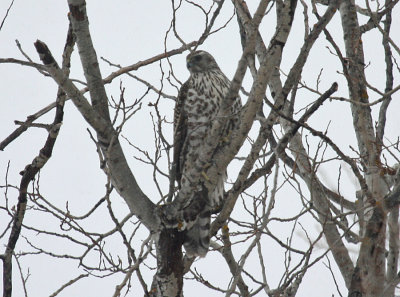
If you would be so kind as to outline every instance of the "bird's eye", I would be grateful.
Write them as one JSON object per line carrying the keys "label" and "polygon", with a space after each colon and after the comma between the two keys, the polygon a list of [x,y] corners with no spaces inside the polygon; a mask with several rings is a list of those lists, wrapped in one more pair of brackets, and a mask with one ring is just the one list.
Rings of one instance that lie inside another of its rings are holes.
{"label": "bird's eye", "polygon": [[202,56],[200,55],[196,56],[194,58],[195,61],[200,61],[202,58]]}

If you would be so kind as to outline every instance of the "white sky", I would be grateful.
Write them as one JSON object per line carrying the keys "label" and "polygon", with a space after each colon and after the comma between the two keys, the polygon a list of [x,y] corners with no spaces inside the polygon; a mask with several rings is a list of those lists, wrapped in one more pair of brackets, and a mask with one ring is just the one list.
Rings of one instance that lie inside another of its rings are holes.
{"label": "white sky", "polygon": [[[89,0],[87,4],[91,33],[98,57],[105,57],[114,63],[126,66],[163,52],[165,34],[171,18],[171,4],[167,1],[156,0],[146,1],[119,1]],[[72,104],[68,101],[65,111],[64,122],[51,159],[41,174],[41,193],[54,204],[64,209],[67,200],[70,210],[78,215],[84,213],[104,195],[105,176],[99,168],[98,156],[86,130],[88,126]],[[68,25],[67,15],[68,9],[66,1],[38,0],[16,0],[0,34],[0,58],[12,57],[23,59],[15,44],[15,39],[19,40],[24,50],[34,61],[39,62],[33,43],[37,38],[44,41],[49,47],[58,62],[60,62]],[[0,64],[0,116],[1,120],[0,135],[1,140],[15,129],[14,120],[25,120],[27,116],[55,101],[57,86],[50,78],[45,78],[35,70],[17,65]],[[79,274],[77,264],[53,260],[39,255],[23,258],[22,262],[24,273],[29,269],[31,275],[28,282],[29,296],[48,296],[64,283]],[[4,184],[7,164],[10,159],[8,183],[19,184],[19,172],[35,157],[45,140],[46,133],[36,128],[32,128],[0,153],[0,184]],[[349,104],[341,102],[327,102],[308,123],[320,130],[325,130],[330,122],[329,136],[338,143],[345,152],[354,156],[348,145],[356,147]],[[303,79],[313,86],[322,67],[323,71],[320,90],[324,91],[336,80],[339,84],[339,94],[345,96],[347,85],[339,73],[341,67],[325,47],[329,44],[321,35],[303,72]],[[201,48],[213,54],[221,68],[229,78],[233,76],[241,50],[235,17],[227,28],[210,37]],[[147,103],[156,101],[157,95],[152,93],[144,100],[142,109],[125,128],[124,135],[137,145],[149,152],[153,151],[153,133],[150,114],[153,110]],[[363,38],[366,63],[371,63],[366,70],[369,82],[380,89],[384,89],[384,65],[382,56],[381,39],[377,33],[369,32]],[[297,296],[338,296],[329,272],[321,263],[309,270]],[[112,296],[115,287],[122,279],[122,275],[106,279],[88,279],[82,280],[58,296]],[[199,11],[185,4],[185,8],[178,13],[177,26],[180,35],[187,43],[196,40],[204,28],[204,19]],[[205,259],[197,261],[196,267],[205,277],[225,288],[230,280],[228,269],[216,253],[210,252]],[[297,56],[304,34],[302,7],[299,2],[292,34],[285,49],[282,67],[287,74]],[[125,145],[126,156],[142,190],[150,197],[159,197],[152,181],[152,169],[132,158],[139,153]],[[277,244],[269,240],[264,253],[268,280],[271,288],[275,287],[283,270],[283,255]],[[125,75],[106,87],[108,95],[118,99],[120,80],[126,88],[125,98],[132,101],[142,96],[146,88]],[[279,197],[279,201],[272,215],[288,217],[297,213],[298,202],[294,202],[295,193],[289,189]],[[388,118],[387,135],[393,141],[399,134],[400,120],[396,112],[399,108],[398,95],[394,95],[392,105]],[[160,65],[156,63],[133,73],[160,88]],[[175,74],[181,82],[188,77],[184,54],[171,58]],[[184,289],[187,296],[218,296],[192,281],[186,281]],[[55,221],[44,216],[37,217],[28,212],[26,222],[58,231]],[[357,188],[353,178],[345,174],[342,183],[341,193],[352,199]],[[335,190],[338,173],[329,166],[322,168],[323,180]],[[275,29],[274,20],[265,17],[261,30],[266,45]],[[103,220],[102,213],[98,213],[89,230],[106,230],[111,226],[109,219]],[[42,245],[54,250],[68,252],[69,246],[43,238],[36,238]],[[84,80],[76,50],[73,56],[71,77]],[[129,210],[121,198],[114,196],[112,204],[121,219]],[[276,222],[270,228],[278,231],[283,241],[289,236],[292,226]],[[336,15],[333,22],[328,27],[333,35],[339,37],[338,45],[342,48],[340,20]],[[168,120],[172,120],[174,103],[168,99],[162,99],[162,112]],[[303,107],[317,98],[299,90],[298,108]],[[216,24],[221,25],[234,13],[229,0]],[[398,37],[400,13],[397,8],[393,15],[393,36]],[[251,257],[245,267],[255,273],[259,270],[258,257]],[[134,276],[134,288],[128,296],[143,296],[142,289]],[[116,70],[101,60],[101,69],[104,77]],[[22,296],[20,281],[16,276],[14,282],[14,296]],[[10,1],[2,0],[0,4],[0,19],[4,16]],[[311,235],[316,235],[319,228],[310,220],[307,228]],[[167,43],[168,50],[179,47],[179,43],[171,36]],[[293,244],[304,248],[304,235],[298,235]],[[9,190],[9,204],[16,204],[17,192]],[[176,95],[177,91],[164,81],[166,94]],[[26,247],[25,241],[21,238],[15,251],[20,251]],[[150,287],[153,271],[144,273],[145,279]],[[46,123],[52,120],[54,114],[50,113],[38,122]],[[342,290],[342,294],[347,295],[341,278],[338,273],[337,280]],[[5,220],[4,213],[0,212],[0,226],[3,231]],[[233,213],[237,219],[247,215],[240,210]],[[371,101],[380,98],[377,94],[370,92]],[[239,251],[247,246],[243,245],[237,248],[235,256],[240,257]],[[170,126],[166,131],[170,141],[172,135]],[[7,238],[2,238],[0,244],[3,250]],[[322,253],[326,247],[322,242],[318,253]],[[210,1],[201,0],[197,2],[209,5]],[[253,5],[258,1],[248,0],[249,5]],[[109,241],[107,246],[112,249],[114,243]],[[166,191],[167,183],[164,179],[162,185]],[[167,64],[163,62],[164,71],[168,71]],[[147,235],[146,231],[142,230],[143,240]],[[249,90],[249,76],[245,86]],[[122,247],[115,242],[115,250]],[[336,268],[333,259],[330,263]]]}

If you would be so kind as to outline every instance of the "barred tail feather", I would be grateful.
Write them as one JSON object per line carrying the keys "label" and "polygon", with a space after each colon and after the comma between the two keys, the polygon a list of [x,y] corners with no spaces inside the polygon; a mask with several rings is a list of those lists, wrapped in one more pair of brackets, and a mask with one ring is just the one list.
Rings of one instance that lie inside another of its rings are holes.
{"label": "barred tail feather", "polygon": [[222,205],[224,194],[224,184],[227,178],[227,175],[225,171],[223,174],[222,174],[218,177],[216,187],[210,196],[210,204],[212,209],[214,210],[218,208]]}
{"label": "barred tail feather", "polygon": [[201,212],[193,226],[188,230],[185,236],[184,245],[186,252],[187,257],[194,257],[198,256],[203,257],[207,254],[209,248],[210,240],[209,233],[211,217],[211,211],[206,211]]}
{"label": "barred tail feather", "polygon": [[188,228],[186,234],[185,233],[184,245],[186,252],[187,257],[194,257],[198,256],[203,257],[207,254],[209,247],[210,241],[210,237],[209,233],[210,229],[211,211],[216,209],[221,205],[224,195],[224,183],[226,179],[226,172],[225,172],[219,176],[216,187],[213,192],[209,196],[209,203],[201,213],[197,217],[192,226]]}

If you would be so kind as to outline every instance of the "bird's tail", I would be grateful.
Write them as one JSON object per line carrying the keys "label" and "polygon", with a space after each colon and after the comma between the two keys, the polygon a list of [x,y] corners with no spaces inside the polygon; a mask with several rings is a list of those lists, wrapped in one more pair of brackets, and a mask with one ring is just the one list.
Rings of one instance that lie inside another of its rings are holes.
{"label": "bird's tail", "polygon": [[186,234],[185,233],[184,245],[186,252],[187,257],[194,257],[198,256],[203,257],[207,254],[209,248],[210,242],[210,237],[209,230],[210,232],[211,211],[221,206],[222,201],[224,196],[224,182],[226,179],[226,172],[221,175],[217,182],[216,187],[209,197],[209,200],[207,204],[197,217],[192,226],[188,228]]}
{"label": "bird's tail", "polygon": [[184,246],[186,251],[186,255],[189,257],[194,257],[198,256],[203,257],[207,254],[209,248],[210,240],[209,234],[211,217],[211,212],[208,210],[203,210],[199,215],[193,226],[188,230],[185,236],[184,242]]}

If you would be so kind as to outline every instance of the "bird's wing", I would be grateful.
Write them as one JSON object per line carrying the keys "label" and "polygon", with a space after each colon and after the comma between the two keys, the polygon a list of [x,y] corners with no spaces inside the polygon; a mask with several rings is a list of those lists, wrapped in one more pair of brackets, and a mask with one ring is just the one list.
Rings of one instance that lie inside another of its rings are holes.
{"label": "bird's wing", "polygon": [[180,182],[185,159],[185,148],[184,150],[186,140],[187,132],[187,116],[184,110],[184,104],[187,97],[189,86],[189,80],[181,86],[176,103],[174,113],[174,148],[173,163],[175,171],[175,177],[180,187]]}

